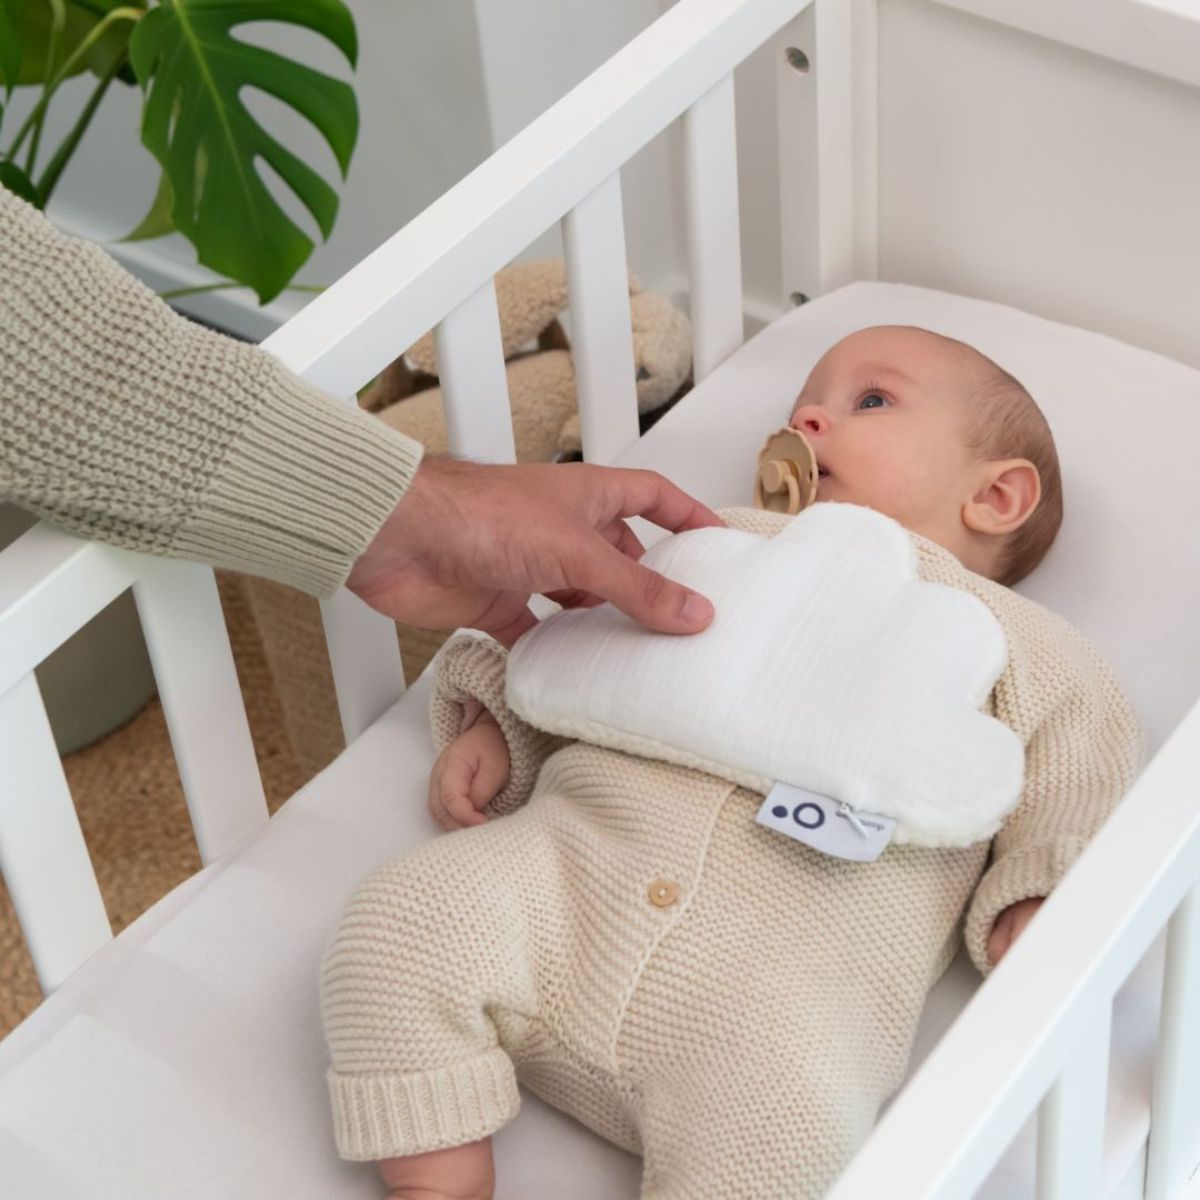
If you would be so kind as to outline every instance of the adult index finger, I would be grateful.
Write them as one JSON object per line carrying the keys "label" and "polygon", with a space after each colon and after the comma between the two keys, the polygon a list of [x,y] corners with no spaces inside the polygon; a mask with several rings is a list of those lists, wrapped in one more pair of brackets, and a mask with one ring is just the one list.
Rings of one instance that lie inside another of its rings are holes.
{"label": "adult index finger", "polygon": [[656,471],[627,468],[609,468],[621,490],[618,515],[624,517],[639,516],[671,532],[682,532],[687,530],[723,526],[724,522],[707,506],[687,493]]}

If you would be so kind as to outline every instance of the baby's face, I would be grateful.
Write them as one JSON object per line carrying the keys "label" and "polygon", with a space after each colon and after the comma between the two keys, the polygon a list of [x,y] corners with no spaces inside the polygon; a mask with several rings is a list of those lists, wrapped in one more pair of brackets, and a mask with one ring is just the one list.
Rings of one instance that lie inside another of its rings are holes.
{"label": "baby's face", "polygon": [[976,489],[980,462],[967,443],[964,398],[971,379],[961,360],[938,339],[922,331],[900,327],[881,327],[858,331],[834,345],[815,366],[798,398],[788,423],[805,434],[814,449],[820,473],[818,500],[857,503],[889,515],[911,530],[958,553],[966,532],[962,519],[963,506]]}

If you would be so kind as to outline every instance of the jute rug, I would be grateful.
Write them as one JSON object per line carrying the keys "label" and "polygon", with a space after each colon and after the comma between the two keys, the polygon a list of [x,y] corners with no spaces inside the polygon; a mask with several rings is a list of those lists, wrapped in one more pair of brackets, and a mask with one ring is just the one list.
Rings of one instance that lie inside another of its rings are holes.
{"label": "jute rug", "polygon": [[[64,767],[114,932],[121,930],[154,902],[201,867],[199,861],[160,704],[155,699],[131,721],[96,744],[64,758]],[[293,753],[282,712],[242,580],[219,576],[221,594],[269,807],[273,811],[305,782],[309,775]],[[41,994],[7,894],[0,881],[0,1037],[38,1006]]]}

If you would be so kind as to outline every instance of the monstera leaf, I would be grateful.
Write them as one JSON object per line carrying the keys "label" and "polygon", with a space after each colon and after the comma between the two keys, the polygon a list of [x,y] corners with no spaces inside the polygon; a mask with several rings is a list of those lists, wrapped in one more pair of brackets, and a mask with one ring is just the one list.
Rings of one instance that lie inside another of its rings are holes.
{"label": "monstera leaf", "polygon": [[[358,113],[352,89],[341,81],[235,38],[233,28],[243,22],[270,20],[305,27],[331,40],[353,65],[358,47],[352,17],[341,0],[166,0],[138,22],[129,46],[135,74],[146,92],[141,139],[162,165],[172,199],[171,216],[174,226],[194,243],[202,264],[254,288],[263,304],[279,293],[311,253],[314,244],[274,200],[258,171],[258,160],[267,163],[310,212],[325,238],[331,232],[338,205],[335,189],[262,127],[241,102],[242,89],[258,88],[293,108],[315,126],[333,151],[344,178],[357,135]],[[162,185],[158,202],[168,193]]]}

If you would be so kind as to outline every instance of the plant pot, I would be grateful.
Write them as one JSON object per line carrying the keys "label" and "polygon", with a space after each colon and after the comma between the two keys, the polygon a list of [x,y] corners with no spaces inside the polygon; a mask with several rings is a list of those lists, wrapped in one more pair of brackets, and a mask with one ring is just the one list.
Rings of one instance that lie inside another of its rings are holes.
{"label": "plant pot", "polygon": [[[38,666],[36,673],[58,749],[64,755],[96,741],[133,717],[155,693],[154,679],[131,592],[123,593]],[[0,502],[0,551],[34,524],[37,519],[15,505]]]}

